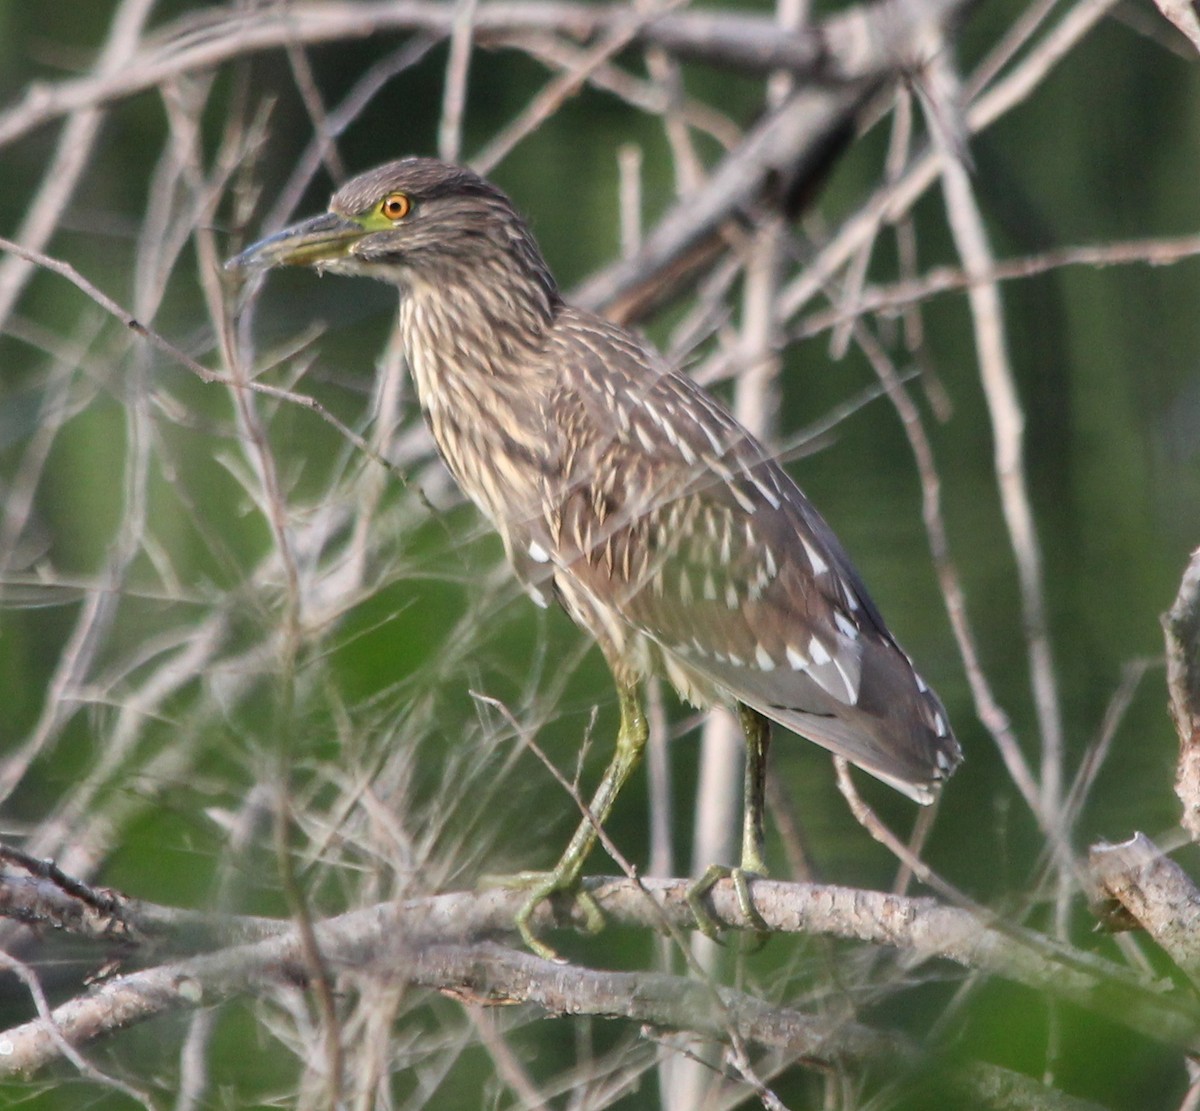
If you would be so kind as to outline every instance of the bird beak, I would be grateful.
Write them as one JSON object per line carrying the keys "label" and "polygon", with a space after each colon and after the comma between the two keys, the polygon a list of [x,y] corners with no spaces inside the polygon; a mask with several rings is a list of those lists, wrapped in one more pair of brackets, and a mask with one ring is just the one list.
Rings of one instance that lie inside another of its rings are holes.
{"label": "bird beak", "polygon": [[310,266],[345,258],[353,245],[369,231],[358,223],[332,211],[292,226],[256,243],[225,263],[226,270],[261,270],[284,265]]}

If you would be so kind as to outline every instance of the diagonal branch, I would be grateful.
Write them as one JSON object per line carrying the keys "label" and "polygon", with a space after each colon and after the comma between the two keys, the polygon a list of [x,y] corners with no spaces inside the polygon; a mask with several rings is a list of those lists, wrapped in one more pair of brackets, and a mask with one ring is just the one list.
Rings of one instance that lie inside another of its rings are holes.
{"label": "diagonal branch", "polygon": [[1173,606],[1162,618],[1166,642],[1167,676],[1171,712],[1180,739],[1181,749],[1175,791],[1184,805],[1181,823],[1194,839],[1200,839],[1200,548],[1192,554]]}

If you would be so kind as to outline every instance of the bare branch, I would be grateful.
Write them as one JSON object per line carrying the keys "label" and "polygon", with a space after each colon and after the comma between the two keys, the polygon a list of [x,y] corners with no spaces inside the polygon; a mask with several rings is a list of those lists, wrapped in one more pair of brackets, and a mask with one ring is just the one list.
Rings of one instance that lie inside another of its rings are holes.
{"label": "bare branch", "polygon": [[1138,833],[1128,841],[1114,845],[1102,843],[1093,846],[1090,853],[1091,868],[1103,891],[1117,902],[1172,958],[1194,983],[1200,984],[1200,891],[1180,866],[1166,856],[1144,834]]}
{"label": "bare branch", "polygon": [[24,247],[0,236],[0,249],[29,260],[46,269],[67,279],[107,312],[136,334],[142,337],[205,382],[224,385],[235,391],[246,391],[289,402],[310,410],[333,427],[367,457],[389,469],[391,465],[382,457],[358,434],[313,397],[248,379],[228,376],[204,366],[161,335],[141,322],[81,274],[70,264]]}
{"label": "bare branch", "polygon": [[[189,15],[167,26],[120,70],[31,87],[22,101],[0,115],[0,147],[69,112],[107,104],[183,76],[268,50],[407,31],[446,37],[452,34],[458,5],[421,0],[384,3],[344,0],[336,3],[313,2],[281,12],[269,9],[246,11],[213,10],[201,16]],[[855,82],[898,69],[896,46],[912,42],[913,20],[942,22],[963,9],[963,0],[926,0],[921,4],[880,3],[852,9],[799,32],[783,32],[771,17],[742,12],[697,11],[666,14],[640,27],[631,42],[658,46],[680,56],[759,73],[783,69],[829,82]],[[487,47],[492,36],[524,31],[554,32],[587,42],[628,22],[628,12],[620,6],[528,2],[480,3],[474,19],[474,40]]]}
{"label": "bare branch", "polygon": [[1189,41],[1196,51],[1200,53],[1200,18],[1197,14],[1195,7],[1184,0],[1155,0],[1156,5],[1163,16]]}
{"label": "bare branch", "polygon": [[1192,556],[1184,575],[1175,602],[1162,619],[1166,643],[1167,679],[1171,713],[1180,739],[1181,748],[1175,790],[1184,807],[1181,823],[1194,839],[1200,839],[1200,548]]}
{"label": "bare branch", "polygon": [[[702,984],[665,974],[601,972],[547,961],[489,943],[466,945],[452,941],[456,932],[433,929],[434,921],[462,923],[456,912],[474,906],[490,918],[500,906],[486,895],[445,897],[399,908],[393,904],[345,915],[317,927],[321,947],[330,964],[490,1003],[535,1002],[552,1013],[616,1016],[665,1028],[686,1028],[723,1041],[730,1030],[748,1044],[778,1048],[816,1063],[864,1063],[875,1059],[915,1067],[922,1054],[912,1042],[844,1020],[831,1020],[776,1006],[746,994]],[[304,976],[305,963],[297,930],[280,937],[116,978],[55,1009],[50,1029],[42,1019],[0,1034],[0,1076],[35,1071],[56,1058],[67,1044],[75,1046],[165,1011],[211,1004],[270,983]],[[1089,1106],[1013,1074],[974,1064],[964,1069],[957,1083],[994,1106],[1065,1109]],[[645,898],[628,881],[602,882],[593,888],[608,912],[616,911],[630,895],[644,907]],[[737,902],[730,883],[714,901],[719,912],[728,913]],[[669,895],[673,902],[683,902],[685,883],[673,881]],[[406,914],[417,908],[434,912],[423,922]]]}
{"label": "bare branch", "polygon": [[[829,885],[789,884],[756,879],[751,887],[755,908],[772,932],[823,935],[901,948],[922,959],[943,958],[966,967],[979,969],[1101,1012],[1158,1040],[1191,1045],[1200,1011],[1193,1003],[1165,996],[1118,965],[1056,943],[983,912],[946,906],[935,901]],[[525,895],[520,889],[498,888],[381,904],[313,924],[316,941],[331,967],[356,966],[385,957],[398,937],[411,951],[433,944],[469,944],[510,932]],[[691,881],[593,878],[584,885],[614,925],[690,930],[696,926],[686,899]],[[224,951],[227,961],[178,974],[222,986],[232,965],[238,969],[222,991],[238,991],[237,976],[289,974],[305,977],[300,933],[293,924],[280,922],[278,932],[262,941]],[[734,883],[725,879],[714,886],[709,897],[713,918],[723,929],[754,929],[741,912]],[[567,925],[585,929],[588,916],[575,905],[556,903],[539,907],[534,921],[538,930]],[[135,921],[154,923],[159,933],[176,914],[186,928],[202,917],[131,903]],[[232,929],[252,934],[262,928],[261,919],[232,919]]]}

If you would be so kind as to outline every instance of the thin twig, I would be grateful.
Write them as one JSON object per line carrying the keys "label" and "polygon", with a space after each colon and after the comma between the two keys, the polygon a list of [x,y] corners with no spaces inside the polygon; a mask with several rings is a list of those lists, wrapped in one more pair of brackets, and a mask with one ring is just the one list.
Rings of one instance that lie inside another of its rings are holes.
{"label": "thin twig", "polygon": [[64,277],[123,325],[180,364],[206,383],[223,385],[238,390],[244,390],[300,406],[312,412],[334,428],[368,458],[395,473],[395,469],[358,434],[312,396],[250,380],[238,380],[204,366],[153,329],[149,328],[101,291],[70,264],[37,251],[28,249],[4,237],[0,237],[0,249],[30,260],[44,269]]}

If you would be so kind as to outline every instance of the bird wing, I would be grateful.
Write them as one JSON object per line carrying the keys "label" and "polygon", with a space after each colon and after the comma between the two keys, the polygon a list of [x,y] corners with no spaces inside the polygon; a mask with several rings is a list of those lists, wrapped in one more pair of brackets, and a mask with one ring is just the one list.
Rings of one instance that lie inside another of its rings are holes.
{"label": "bird wing", "polygon": [[[553,552],[563,575],[661,648],[670,665],[800,733],[913,796],[928,802],[932,782],[949,774],[960,757],[943,708],[895,641],[833,532],[782,468],[726,411],[684,375],[666,369],[628,336],[597,321],[594,328],[595,366],[585,359],[582,390],[555,400],[568,450],[559,469],[546,551]],[[622,345],[618,359],[603,344],[615,335]],[[612,365],[633,369],[614,379]]]}

